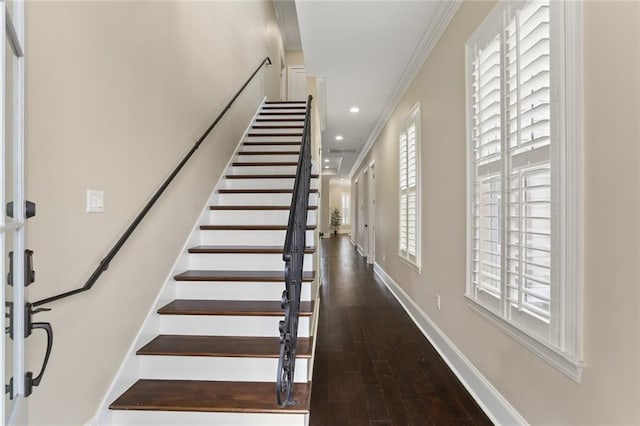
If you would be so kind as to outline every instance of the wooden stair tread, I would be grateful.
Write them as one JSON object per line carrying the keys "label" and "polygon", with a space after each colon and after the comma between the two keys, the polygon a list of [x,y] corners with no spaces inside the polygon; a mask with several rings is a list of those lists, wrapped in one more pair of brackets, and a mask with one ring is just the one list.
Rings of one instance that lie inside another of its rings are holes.
{"label": "wooden stair tread", "polygon": [[259,115],[270,115],[268,116],[275,115],[299,115],[303,116],[307,114],[304,112],[283,112],[277,111],[279,112],[269,111],[261,111]]}
{"label": "wooden stair tread", "polygon": [[[188,249],[189,253],[207,254],[224,253],[247,254],[282,254],[284,250],[284,246],[259,246],[247,245],[243,246],[241,245],[236,246],[224,245],[221,246],[205,245],[193,247]],[[305,253],[310,254],[315,253],[315,247],[305,247]]]}
{"label": "wooden stair tread", "polygon": [[[246,210],[254,211],[265,210],[290,210],[290,205],[211,205],[209,210],[231,210],[235,211]],[[308,210],[317,210],[317,206],[308,206]]]}
{"label": "wooden stair tread", "polygon": [[275,130],[284,129],[302,129],[305,127],[302,125],[284,125],[272,126],[258,125],[254,125],[253,124],[252,129],[271,129]]}
{"label": "wooden stair tread", "polygon": [[271,382],[227,382],[184,380],[159,380],[143,379],[138,381],[113,402],[108,408],[115,410],[138,410],[220,412],[269,413],[309,413],[310,387],[309,383],[295,383],[294,388],[294,399],[298,404],[283,408],[278,406],[275,395],[276,384]]}
{"label": "wooden stair tread", "polygon": [[[276,231],[287,230],[287,225],[201,225],[200,228],[202,230],[237,230],[272,231]],[[316,230],[316,225],[307,225],[307,230]]]}
{"label": "wooden stair tread", "polygon": [[[251,194],[268,194],[281,193],[285,194],[289,193],[293,193],[293,188],[289,189],[285,188],[223,188],[218,190],[219,193],[226,194],[240,194],[244,193]],[[309,189],[309,193],[316,193],[319,191],[316,189]]]}
{"label": "wooden stair tread", "polygon": [[254,121],[259,122],[284,122],[291,121],[300,122],[304,122],[304,118],[289,118],[291,119],[285,118],[267,118],[269,119],[262,118],[258,118]]}
{"label": "wooden stair tread", "polygon": [[301,137],[303,133],[290,133],[277,132],[273,133],[248,133],[247,137]]}
{"label": "wooden stair tread", "polygon": [[297,141],[273,141],[261,142],[247,141],[242,143],[244,144],[242,145],[251,146],[256,146],[261,145],[259,146],[280,145],[292,146],[295,145],[301,145],[301,142]]}
{"label": "wooden stair tread", "polygon": [[293,106],[291,105],[281,105],[283,106],[275,105],[266,105],[262,107],[262,110],[268,110],[289,109],[302,109],[306,110],[306,105]]}
{"label": "wooden stair tread", "polygon": [[[213,300],[191,299],[176,299],[156,311],[162,315],[211,315],[234,316],[281,316],[285,314],[280,301],[253,301],[231,300]],[[306,301],[300,301],[300,316],[311,316],[313,309],[312,302]]]}
{"label": "wooden stair tread", "polygon": [[[279,337],[229,336],[169,335],[159,335],[137,351],[137,355],[180,356],[240,357],[273,358],[278,358],[280,348]],[[297,337],[296,356],[300,358],[311,358],[312,343],[311,338]]]}
{"label": "wooden stair tread", "polygon": [[249,166],[297,166],[298,162],[234,162],[233,161],[232,166],[236,167]]}
{"label": "wooden stair tread", "polygon": [[[238,271],[216,270],[188,270],[173,277],[177,281],[187,282],[200,281],[251,282],[284,282],[284,271],[248,271],[244,270]],[[315,276],[315,271],[304,271],[302,279],[305,282],[310,282],[314,280]]]}
{"label": "wooden stair tread", "polygon": [[297,101],[293,100],[278,100],[274,101],[265,101],[265,104],[269,105],[276,104],[306,104],[306,101],[304,100]]}
{"label": "wooden stair tread", "polygon": [[[296,176],[292,174],[255,174],[235,175],[229,174],[224,177],[230,179],[295,179]],[[317,174],[311,174],[311,178],[317,178],[320,176]]]}
{"label": "wooden stair tread", "polygon": [[239,154],[237,155],[255,155],[259,156],[266,155],[299,155],[299,151],[242,151],[237,153]]}

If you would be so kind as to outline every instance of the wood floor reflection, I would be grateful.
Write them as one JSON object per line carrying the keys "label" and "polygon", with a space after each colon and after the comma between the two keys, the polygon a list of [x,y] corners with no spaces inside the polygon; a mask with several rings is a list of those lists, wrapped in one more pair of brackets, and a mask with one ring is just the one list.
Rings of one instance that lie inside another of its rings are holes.
{"label": "wood floor reflection", "polygon": [[359,255],[346,236],[334,236],[321,242],[321,266],[323,274],[317,348],[312,387],[310,426],[367,425],[371,426],[440,425],[488,425],[490,421],[385,286],[373,273],[372,267]]}

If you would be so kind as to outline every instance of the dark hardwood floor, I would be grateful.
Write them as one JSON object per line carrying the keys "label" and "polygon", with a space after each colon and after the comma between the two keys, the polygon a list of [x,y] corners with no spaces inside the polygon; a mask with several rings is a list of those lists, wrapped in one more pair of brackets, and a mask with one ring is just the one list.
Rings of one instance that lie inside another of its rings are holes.
{"label": "dark hardwood floor", "polygon": [[490,421],[380,280],[373,274],[373,270],[357,252],[345,235],[322,240],[321,253],[321,266],[323,274],[317,348],[312,387],[310,426],[366,425],[370,426],[441,425],[491,425]]}

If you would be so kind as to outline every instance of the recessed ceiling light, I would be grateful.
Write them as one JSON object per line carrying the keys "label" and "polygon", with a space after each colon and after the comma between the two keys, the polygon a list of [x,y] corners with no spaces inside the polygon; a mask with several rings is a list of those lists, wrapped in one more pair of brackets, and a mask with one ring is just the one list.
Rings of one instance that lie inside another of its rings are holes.
{"label": "recessed ceiling light", "polygon": [[352,113],[358,113],[360,111],[358,107],[354,106],[355,107],[351,107],[349,111]]}
{"label": "recessed ceiling light", "polygon": [[325,169],[329,169],[329,166],[324,166]]}
{"label": "recessed ceiling light", "polygon": [[339,135],[338,135],[334,138],[339,141],[343,140],[343,136]]}
{"label": "recessed ceiling light", "polygon": [[325,159],[324,162],[329,162],[330,160],[329,159]]}

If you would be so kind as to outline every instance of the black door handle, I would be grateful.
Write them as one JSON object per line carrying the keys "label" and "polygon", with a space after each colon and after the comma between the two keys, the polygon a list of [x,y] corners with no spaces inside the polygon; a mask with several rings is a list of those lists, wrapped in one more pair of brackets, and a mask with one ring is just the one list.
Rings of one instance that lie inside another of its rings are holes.
{"label": "black door handle", "polygon": [[45,331],[47,335],[47,348],[40,373],[34,378],[34,373],[30,371],[25,374],[25,397],[28,397],[32,392],[34,386],[39,386],[46,369],[52,351],[53,339],[53,333],[51,324],[47,322],[39,322],[33,323],[31,320],[33,314],[39,312],[48,310],[50,309],[38,309],[35,311],[31,311],[31,304],[29,303],[25,305],[25,337],[29,337],[33,330],[40,329]]}

